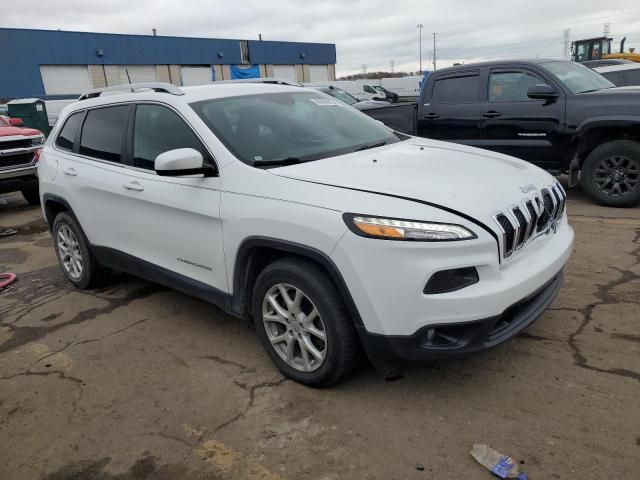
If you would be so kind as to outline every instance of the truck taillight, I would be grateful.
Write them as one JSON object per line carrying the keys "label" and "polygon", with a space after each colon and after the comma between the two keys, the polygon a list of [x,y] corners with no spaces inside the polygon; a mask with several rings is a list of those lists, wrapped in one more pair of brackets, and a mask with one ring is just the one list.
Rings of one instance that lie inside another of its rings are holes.
{"label": "truck taillight", "polygon": [[35,162],[38,163],[40,159],[41,154],[43,149],[41,148],[39,149],[37,149],[34,153]]}

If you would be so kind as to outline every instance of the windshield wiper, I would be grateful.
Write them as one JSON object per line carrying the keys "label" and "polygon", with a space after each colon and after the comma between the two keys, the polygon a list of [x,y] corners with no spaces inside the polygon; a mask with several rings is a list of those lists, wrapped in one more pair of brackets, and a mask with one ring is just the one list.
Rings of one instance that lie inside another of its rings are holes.
{"label": "windshield wiper", "polygon": [[388,143],[387,141],[383,141],[375,144],[367,145],[360,147],[355,150],[356,152],[379,147],[386,145]]}
{"label": "windshield wiper", "polygon": [[260,160],[255,160],[252,165],[256,167],[269,166],[283,166],[301,163],[303,161],[299,158],[295,157],[287,157],[282,159]]}

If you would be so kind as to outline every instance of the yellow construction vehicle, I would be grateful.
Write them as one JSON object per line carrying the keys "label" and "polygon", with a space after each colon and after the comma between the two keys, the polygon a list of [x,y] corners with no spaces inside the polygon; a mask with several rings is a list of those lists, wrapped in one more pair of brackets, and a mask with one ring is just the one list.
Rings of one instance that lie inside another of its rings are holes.
{"label": "yellow construction vehicle", "polygon": [[630,48],[628,52],[625,52],[624,47],[626,37],[623,38],[620,44],[620,48],[618,53],[611,53],[611,43],[613,39],[605,36],[579,40],[572,42],[572,61],[581,62],[592,60],[613,59],[622,59],[636,62],[640,62],[640,53],[636,53],[634,48]]}

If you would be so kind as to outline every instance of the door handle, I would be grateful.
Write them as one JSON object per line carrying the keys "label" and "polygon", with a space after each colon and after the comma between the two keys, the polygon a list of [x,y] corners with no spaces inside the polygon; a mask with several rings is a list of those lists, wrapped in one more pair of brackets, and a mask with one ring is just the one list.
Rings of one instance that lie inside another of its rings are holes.
{"label": "door handle", "polygon": [[63,174],[67,175],[68,176],[77,176],[77,171],[73,168],[63,168],[62,170]]}
{"label": "door handle", "polygon": [[428,113],[423,116],[424,119],[436,119],[440,117],[441,116],[435,113]]}
{"label": "door handle", "polygon": [[486,118],[493,118],[498,117],[502,115],[500,112],[494,111],[489,111],[482,114],[482,116]]}
{"label": "door handle", "polygon": [[123,187],[128,190],[139,191],[143,191],[144,187],[140,184],[139,183],[134,181],[129,183],[123,184]]}

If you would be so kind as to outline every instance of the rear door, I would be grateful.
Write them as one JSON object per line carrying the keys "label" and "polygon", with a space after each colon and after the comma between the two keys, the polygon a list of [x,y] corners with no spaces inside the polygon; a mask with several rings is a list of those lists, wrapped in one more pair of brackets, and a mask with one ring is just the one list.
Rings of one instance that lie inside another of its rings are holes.
{"label": "rear door", "polygon": [[426,86],[427,90],[421,100],[422,104],[418,107],[417,130],[418,136],[477,146],[481,141],[480,123],[482,119],[480,112],[479,98],[480,86],[480,69],[475,69],[466,70],[440,74],[434,74],[434,80]]}
{"label": "rear door", "polygon": [[538,84],[553,84],[550,79],[545,78],[542,74],[527,68],[494,68],[488,69],[481,114],[482,146],[491,150],[510,155],[554,169],[553,164],[561,164],[563,148],[559,143],[563,141],[564,95],[562,90],[556,87],[559,97],[552,101],[530,99],[527,95],[528,87]]}
{"label": "rear door", "polygon": [[95,246],[103,246],[120,250],[126,250],[128,232],[123,232],[117,226],[121,223],[122,213],[130,209],[130,202],[122,185],[128,182],[127,173],[123,163],[125,144],[125,136],[130,110],[133,106],[128,104],[118,104],[96,108],[69,116],[53,148],[60,153],[58,157],[60,166],[56,181],[61,187],[65,197],[71,205],[90,243]]}

